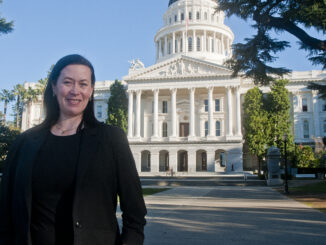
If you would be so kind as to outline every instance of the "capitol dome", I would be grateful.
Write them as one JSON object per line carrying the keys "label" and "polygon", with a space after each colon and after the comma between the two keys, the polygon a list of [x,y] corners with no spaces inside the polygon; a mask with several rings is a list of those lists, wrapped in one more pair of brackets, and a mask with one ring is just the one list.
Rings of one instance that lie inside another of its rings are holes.
{"label": "capitol dome", "polygon": [[156,63],[182,55],[209,61],[218,64],[222,65],[226,59],[229,59],[232,55],[232,43],[234,39],[233,33],[229,27],[224,24],[224,20],[225,16],[223,12],[216,12],[215,9],[217,5],[216,1],[208,0],[169,0],[168,8],[163,17],[164,25],[156,34],[154,38],[156,45]]}

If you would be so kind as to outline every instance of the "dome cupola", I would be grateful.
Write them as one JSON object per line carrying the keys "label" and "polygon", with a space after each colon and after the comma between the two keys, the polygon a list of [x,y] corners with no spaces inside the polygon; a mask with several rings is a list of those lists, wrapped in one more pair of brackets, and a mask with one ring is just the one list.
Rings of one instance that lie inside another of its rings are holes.
{"label": "dome cupola", "polygon": [[205,60],[219,64],[223,64],[224,61],[232,56],[232,48],[231,48],[234,37],[233,33],[230,28],[224,24],[225,12],[216,12],[217,1],[209,0],[169,0],[169,6],[163,17],[164,25],[156,34],[154,38],[156,45],[156,63],[181,55],[184,55]]}

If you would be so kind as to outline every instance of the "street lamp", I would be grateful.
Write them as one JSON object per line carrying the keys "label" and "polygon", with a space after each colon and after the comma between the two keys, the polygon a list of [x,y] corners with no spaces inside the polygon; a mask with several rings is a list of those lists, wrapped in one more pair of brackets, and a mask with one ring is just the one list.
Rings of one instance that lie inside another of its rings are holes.
{"label": "street lamp", "polygon": [[287,143],[288,137],[287,133],[284,133],[283,137],[284,141],[284,162],[285,168],[284,185],[284,192],[285,194],[289,194],[288,187],[288,180],[287,175],[288,177],[287,159]]}

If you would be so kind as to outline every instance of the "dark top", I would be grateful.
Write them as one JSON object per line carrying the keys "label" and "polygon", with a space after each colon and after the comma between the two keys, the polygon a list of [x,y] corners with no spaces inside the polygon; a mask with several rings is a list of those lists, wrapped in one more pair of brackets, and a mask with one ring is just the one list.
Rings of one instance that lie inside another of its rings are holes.
{"label": "dark top", "polygon": [[32,245],[73,245],[73,233],[72,206],[74,190],[74,182],[79,150],[80,134],[68,136],[56,136],[50,133],[41,148],[33,169],[32,186],[32,208],[31,231]]}

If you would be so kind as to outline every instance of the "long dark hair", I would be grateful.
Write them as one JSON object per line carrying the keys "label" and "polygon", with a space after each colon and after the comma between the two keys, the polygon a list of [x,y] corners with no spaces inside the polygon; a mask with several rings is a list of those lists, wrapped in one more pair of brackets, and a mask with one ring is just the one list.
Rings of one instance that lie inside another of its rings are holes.
{"label": "long dark hair", "polygon": [[[92,65],[89,60],[80,55],[75,54],[65,56],[58,61],[53,68],[49,75],[47,85],[44,94],[44,107],[46,115],[42,126],[50,128],[59,120],[60,110],[56,96],[54,96],[52,85],[56,85],[61,72],[66,66],[75,64],[80,65],[84,65],[90,68],[91,72],[91,83],[94,88],[95,84],[95,76],[94,69]],[[78,128],[79,131],[83,125],[87,127],[92,127],[99,123],[95,117],[94,112],[94,90],[89,101],[83,113],[83,118],[81,123]]]}

